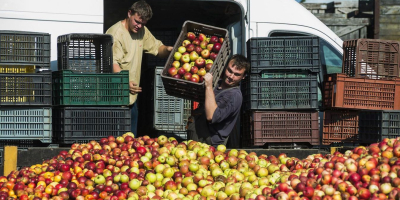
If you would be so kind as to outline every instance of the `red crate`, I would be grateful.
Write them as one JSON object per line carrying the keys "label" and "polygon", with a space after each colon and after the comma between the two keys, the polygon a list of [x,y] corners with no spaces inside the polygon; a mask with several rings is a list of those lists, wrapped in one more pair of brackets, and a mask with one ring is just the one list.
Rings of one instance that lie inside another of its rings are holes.
{"label": "red crate", "polygon": [[353,77],[362,78],[364,77],[372,79],[384,79],[388,78],[399,77],[400,53],[400,41],[372,39],[357,39],[353,40],[344,41],[343,46],[343,52],[342,73],[346,73],[348,76]]}
{"label": "red crate", "polygon": [[300,112],[282,111],[249,111],[242,115],[242,137],[243,147],[262,146],[266,143],[308,143],[312,145],[320,145],[318,111],[304,111]]}
{"label": "red crate", "polygon": [[376,80],[364,78],[357,78],[349,77],[345,74],[327,74],[324,79],[323,104],[325,108],[347,108],[356,109],[379,110],[400,110],[400,79],[390,80]]}
{"label": "red crate", "polygon": [[359,143],[359,111],[355,110],[327,110],[324,112],[323,125],[323,132],[322,145],[330,145],[333,143]]}
{"label": "red crate", "polygon": [[230,48],[229,41],[228,30],[212,26],[194,22],[190,21],[186,21],[183,25],[182,30],[177,40],[171,53],[168,58],[164,68],[161,74],[161,76],[165,89],[166,93],[171,96],[201,102],[203,102],[205,98],[205,87],[204,82],[200,83],[196,83],[191,81],[181,79],[177,79],[169,76],[168,71],[171,65],[174,60],[173,55],[181,45],[186,36],[188,32],[193,32],[197,35],[201,33],[205,34],[208,37],[212,36],[223,37],[225,41],[221,44],[221,48],[209,72],[213,75],[213,85],[215,86],[217,82],[221,75],[227,61],[230,55]]}

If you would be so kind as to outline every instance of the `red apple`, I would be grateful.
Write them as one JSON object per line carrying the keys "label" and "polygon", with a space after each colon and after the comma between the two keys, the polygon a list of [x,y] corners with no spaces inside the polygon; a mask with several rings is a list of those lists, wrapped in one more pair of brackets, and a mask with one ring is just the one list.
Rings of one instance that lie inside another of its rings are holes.
{"label": "red apple", "polygon": [[196,59],[195,62],[195,66],[197,66],[199,68],[204,68],[205,66],[205,60],[201,57],[200,57]]}
{"label": "red apple", "polygon": [[[178,72],[178,70],[174,67],[170,67],[168,70],[169,75],[172,76],[176,75]],[[87,155],[86,153],[85,155]]]}
{"label": "red apple", "polygon": [[191,80],[192,76],[192,75],[190,72],[186,72],[183,77],[184,77],[185,80]]}
{"label": "red apple", "polygon": [[218,41],[218,37],[214,36],[211,36],[210,41],[208,41],[212,44],[219,42]]}
{"label": "red apple", "polygon": [[196,39],[196,35],[192,32],[188,32],[187,35],[187,39],[191,40],[189,41],[194,41]]}
{"label": "red apple", "polygon": [[210,51],[208,49],[204,49],[201,53],[201,57],[205,59],[209,58],[210,56]]}
{"label": "red apple", "polygon": [[213,52],[211,52],[209,58],[214,61],[215,61],[216,58],[218,54]]}
{"label": "red apple", "polygon": [[219,43],[215,43],[213,47],[213,51],[217,53],[219,52],[221,48],[221,44]]}

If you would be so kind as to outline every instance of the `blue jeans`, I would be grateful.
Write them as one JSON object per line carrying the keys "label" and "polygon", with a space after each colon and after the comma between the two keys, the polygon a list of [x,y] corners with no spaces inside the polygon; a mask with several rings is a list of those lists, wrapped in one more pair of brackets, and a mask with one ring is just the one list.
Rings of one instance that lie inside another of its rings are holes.
{"label": "blue jeans", "polygon": [[138,112],[137,101],[130,107],[131,111],[131,132],[134,133],[136,139],[137,135],[137,131],[138,117]]}

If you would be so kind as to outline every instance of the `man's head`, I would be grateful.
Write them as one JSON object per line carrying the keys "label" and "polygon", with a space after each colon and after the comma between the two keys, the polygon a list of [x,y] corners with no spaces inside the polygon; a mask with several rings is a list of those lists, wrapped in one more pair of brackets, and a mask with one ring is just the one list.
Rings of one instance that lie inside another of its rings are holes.
{"label": "man's head", "polygon": [[131,7],[128,12],[128,16],[127,20],[128,24],[128,29],[132,32],[137,33],[140,29],[144,27],[148,21],[149,20],[150,20],[153,14],[150,5],[145,2],[146,1],[141,0],[136,2],[131,6]]}
{"label": "man's head", "polygon": [[222,84],[227,87],[233,87],[239,85],[240,81],[245,78],[246,73],[250,70],[250,64],[244,56],[237,54],[236,54],[231,57],[225,70],[223,76],[223,82]]}

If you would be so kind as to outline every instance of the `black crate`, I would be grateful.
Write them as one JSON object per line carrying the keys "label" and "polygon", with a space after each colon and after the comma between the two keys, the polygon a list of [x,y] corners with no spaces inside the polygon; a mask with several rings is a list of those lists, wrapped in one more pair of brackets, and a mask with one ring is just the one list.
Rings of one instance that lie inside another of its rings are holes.
{"label": "black crate", "polygon": [[69,144],[77,142],[84,142],[92,140],[99,140],[102,138],[110,136],[120,136],[127,132],[131,132],[131,118],[130,109],[127,107],[87,107],[83,108],[79,107],[58,107],[53,109],[53,126],[54,138],[56,138],[57,142],[61,144]]}
{"label": "black crate", "polygon": [[23,64],[36,65],[37,68],[50,69],[50,42],[51,44],[50,34],[46,33],[34,32],[18,31],[14,31],[0,30],[0,64],[25,65]]}
{"label": "black crate", "polygon": [[360,142],[364,144],[376,143],[381,141],[385,138],[395,138],[400,137],[400,110],[382,110],[380,111],[360,111],[359,116],[359,130]]}
{"label": "black crate", "polygon": [[[193,32],[197,35],[201,33],[205,34],[208,37],[212,36],[223,37],[225,41],[221,44],[221,48],[209,72],[213,75],[213,85],[215,86],[222,73],[226,63],[230,55],[230,46],[229,41],[228,30],[221,28],[199,23],[190,21],[186,21],[183,26],[179,36],[171,52],[176,52],[181,45],[183,41],[186,37],[187,32]],[[168,95],[190,100],[201,102],[203,102],[205,98],[205,87],[204,82],[200,83],[197,83],[186,80],[173,78],[168,74],[168,70],[174,60],[173,55],[175,53],[171,53],[169,56],[167,61],[161,74],[161,76],[165,90]]]}
{"label": "black crate", "polygon": [[301,69],[310,70],[313,72],[320,72],[319,43],[319,37],[299,36],[296,37],[285,37],[251,38],[247,43],[247,50],[248,56],[247,56],[251,63],[251,73],[258,73],[265,69]]}
{"label": "black crate", "polygon": [[250,74],[242,81],[243,107],[244,110],[288,109],[318,109],[318,74],[309,72],[304,70],[265,70],[258,74]]}
{"label": "black crate", "polygon": [[[173,46],[175,43],[178,37],[180,32],[175,30],[154,30],[156,31],[151,31],[151,32],[155,38],[163,42],[164,45],[169,46]],[[156,56],[154,56],[150,54],[146,54],[146,62],[148,67],[163,66],[164,66],[167,60],[167,58],[160,58]]]}
{"label": "black crate", "polygon": [[72,70],[77,72],[86,73],[112,73],[113,55],[112,51],[113,39],[112,35],[104,34],[94,34],[74,33],[70,33],[72,34],[62,35],[57,38],[58,40],[57,47],[58,69],[59,71],[66,70]]}
{"label": "black crate", "polygon": [[12,105],[17,106],[27,105],[32,106],[52,106],[52,73],[49,71],[44,71],[39,73],[0,73],[0,106],[8,106]]}

